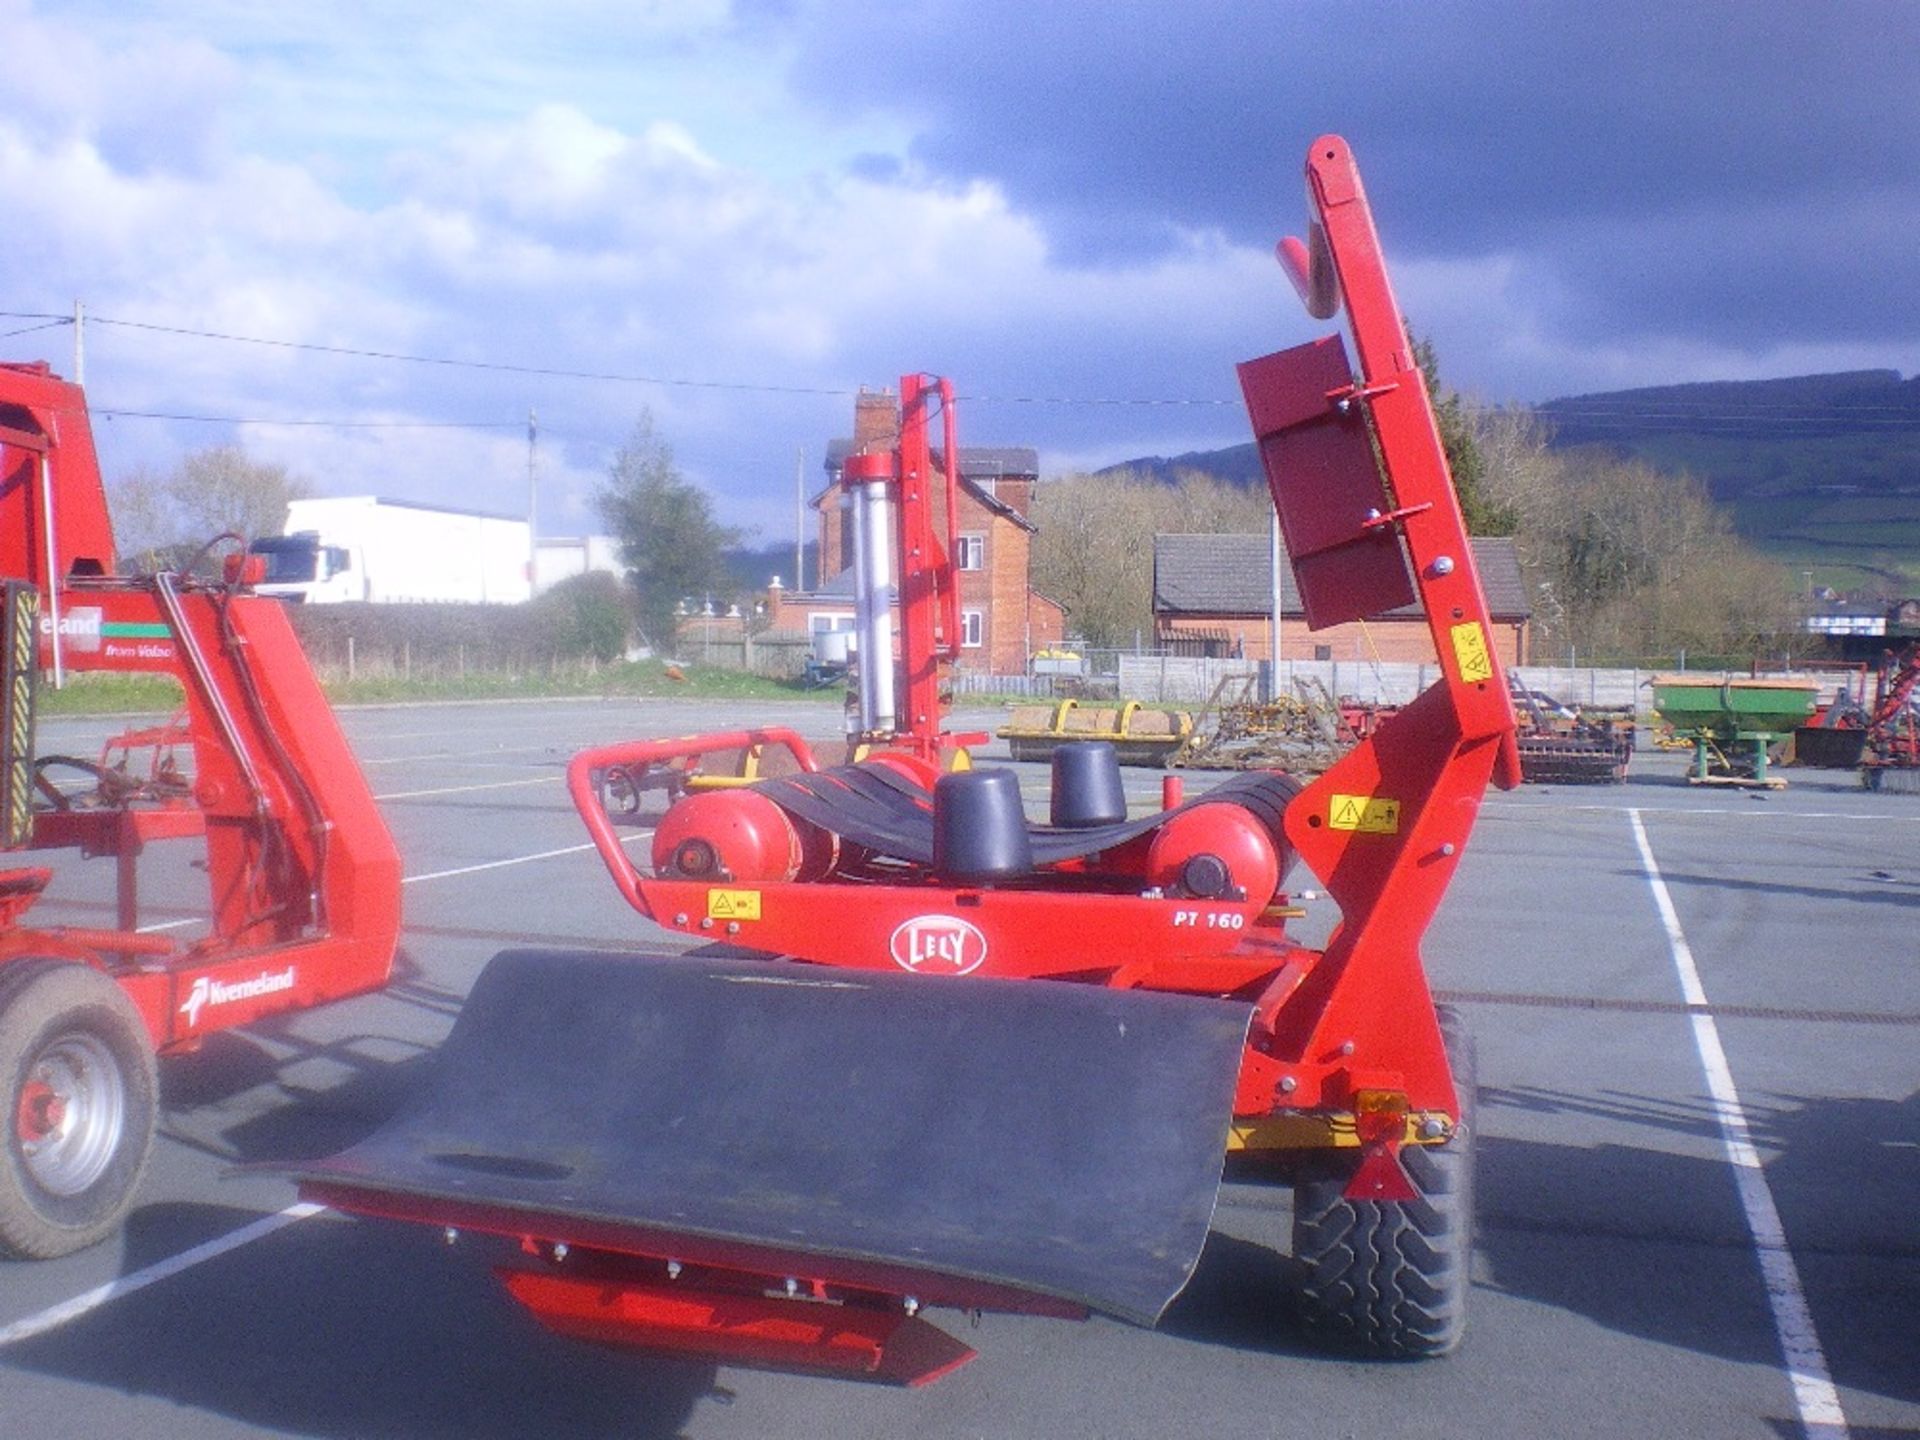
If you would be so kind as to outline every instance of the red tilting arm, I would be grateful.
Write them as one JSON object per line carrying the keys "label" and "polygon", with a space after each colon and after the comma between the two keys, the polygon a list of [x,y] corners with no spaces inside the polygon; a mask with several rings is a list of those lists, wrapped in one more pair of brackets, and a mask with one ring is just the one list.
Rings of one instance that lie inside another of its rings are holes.
{"label": "red tilting arm", "polygon": [[1392,293],[1356,167],[1344,141],[1330,135],[1314,143],[1306,165],[1312,224],[1309,242],[1284,242],[1280,252],[1312,310],[1324,318],[1346,308],[1359,360],[1351,366],[1338,335],[1242,365],[1242,382],[1309,624],[1314,628],[1363,618],[1418,597],[1425,609],[1443,678],[1305,790],[1286,812],[1287,837],[1341,908],[1343,921],[1297,999],[1279,1011],[1270,1054],[1294,1061],[1274,1067],[1292,1105],[1350,1105],[1359,1090],[1403,1091],[1413,1109],[1459,1112],[1418,945],[1456,868],[1488,781],[1519,783],[1513,713],[1474,559],[1422,375]]}

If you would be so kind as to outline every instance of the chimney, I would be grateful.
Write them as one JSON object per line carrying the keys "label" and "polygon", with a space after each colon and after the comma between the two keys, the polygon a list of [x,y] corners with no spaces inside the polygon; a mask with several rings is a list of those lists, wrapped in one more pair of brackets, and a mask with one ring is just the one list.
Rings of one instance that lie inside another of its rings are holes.
{"label": "chimney", "polygon": [[857,453],[869,454],[892,450],[898,444],[900,421],[896,400],[892,390],[870,391],[864,389],[856,396],[853,443]]}

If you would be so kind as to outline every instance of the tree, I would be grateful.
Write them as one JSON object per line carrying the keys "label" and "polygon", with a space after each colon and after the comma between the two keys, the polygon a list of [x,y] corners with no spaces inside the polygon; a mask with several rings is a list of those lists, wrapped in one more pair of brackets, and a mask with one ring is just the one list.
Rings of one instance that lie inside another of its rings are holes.
{"label": "tree", "polygon": [[1750,549],[1734,532],[1729,514],[1690,475],[1667,473],[1589,446],[1559,452],[1550,448],[1550,432],[1535,413],[1522,410],[1485,410],[1471,416],[1476,451],[1482,460],[1482,496],[1488,505],[1512,517],[1516,549],[1534,592],[1536,636],[1543,649],[1622,658],[1689,653],[1735,660],[1793,644],[1796,624],[1787,572]]}
{"label": "tree", "polygon": [[629,609],[618,578],[604,571],[592,571],[566,578],[533,600],[531,608],[547,633],[554,654],[583,657],[603,663],[618,659],[626,648],[630,618]]}
{"label": "tree", "polygon": [[1142,474],[1075,475],[1047,481],[1035,489],[1032,517],[1037,530],[1031,555],[1034,587],[1066,607],[1073,630],[1096,648],[1130,646],[1137,636],[1153,637],[1152,574],[1153,537],[1161,533],[1266,533],[1270,507],[1263,487],[1248,489],[1185,470],[1170,485]]}
{"label": "tree", "polygon": [[742,539],[743,531],[720,524],[713,516],[708,496],[679,472],[667,442],[655,432],[650,413],[643,412],[626,444],[617,453],[595,502],[605,525],[620,541],[623,561],[631,568],[634,610],[640,634],[658,650],[672,649],[675,637],[675,606],[728,585],[724,552]]}
{"label": "tree", "polygon": [[110,487],[109,498],[121,554],[142,569],[152,570],[183,563],[215,536],[228,531],[247,539],[283,533],[289,501],[312,494],[311,486],[282,465],[250,459],[240,447],[228,445],[189,452],[173,470],[161,475],[144,468],[129,473]]}
{"label": "tree", "polygon": [[1468,531],[1473,534],[1512,535],[1518,519],[1514,511],[1502,506],[1489,494],[1487,466],[1478,444],[1474,414],[1460,394],[1440,383],[1438,354],[1430,339],[1413,340],[1413,356],[1423,375]]}

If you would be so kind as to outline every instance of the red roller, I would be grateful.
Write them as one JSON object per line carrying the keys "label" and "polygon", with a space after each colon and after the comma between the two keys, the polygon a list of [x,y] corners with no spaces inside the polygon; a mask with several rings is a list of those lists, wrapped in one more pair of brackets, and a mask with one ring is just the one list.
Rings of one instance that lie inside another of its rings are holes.
{"label": "red roller", "polygon": [[1250,812],[1238,804],[1222,803],[1196,805],[1172,816],[1156,833],[1148,856],[1147,883],[1171,894],[1210,899],[1233,898],[1241,890],[1247,900],[1264,903],[1276,893],[1284,869],[1274,837]]}
{"label": "red roller", "polygon": [[688,796],[670,809],[656,831],[652,852],[654,868],[661,877],[754,883],[819,879],[832,871],[837,847],[836,838],[786,813],[765,795],[750,788],[709,792]]}

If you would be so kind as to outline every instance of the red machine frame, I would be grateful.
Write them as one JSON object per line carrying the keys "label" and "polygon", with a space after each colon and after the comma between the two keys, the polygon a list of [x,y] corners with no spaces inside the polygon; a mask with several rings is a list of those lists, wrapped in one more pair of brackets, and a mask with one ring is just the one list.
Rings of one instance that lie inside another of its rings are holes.
{"label": "red machine frame", "polygon": [[[8,849],[71,849],[116,861],[117,913],[111,928],[21,923],[53,874],[37,865],[0,872],[0,993],[21,965],[51,961],[87,966],[111,979],[131,1002],[156,1053],[191,1051],[210,1033],[379,987],[388,980],[400,924],[400,861],[390,835],[279,602],[246,594],[241,556],[230,556],[222,584],[167,573],[136,577],[117,574],[112,535],[83,393],[41,364],[0,364],[0,573],[10,580],[5,788]],[[121,737],[123,749],[150,747],[175,784],[115,784],[76,802],[38,774],[32,749],[32,696],[36,671],[157,674],[179,682],[183,708],[172,725]],[[188,942],[140,929],[138,859],[150,843],[176,837],[203,841],[210,904],[208,934]],[[58,1134],[72,1099],[30,1084],[6,1135],[16,1159]]]}
{"label": "red machine frame", "polygon": [[[673,802],[655,835],[655,872],[631,859],[601,797],[603,775],[692,767],[721,752],[784,752],[794,770],[817,778],[820,764],[801,737],[778,727],[601,746],[574,757],[569,791],[621,896],[672,932],[817,965],[927,974],[929,986],[982,975],[1176,992],[1252,1003],[1253,1018],[1237,1074],[1229,1149],[1275,1153],[1344,1152],[1346,1197],[1389,1204],[1419,1198],[1402,1154],[1452,1139],[1465,1114],[1420,956],[1420,941],[1460,860],[1487,785],[1520,783],[1514,713],[1432,409],[1391,291],[1353,158],[1338,137],[1323,137],[1309,153],[1310,239],[1283,243],[1282,255],[1315,316],[1349,312],[1358,368],[1336,335],[1242,365],[1241,381],[1310,622],[1322,627],[1420,599],[1441,661],[1441,680],[1286,803],[1260,882],[1200,891],[1155,881],[1152,832],[1116,831],[1111,848],[991,882],[960,883],[917,861],[882,863],[781,811],[768,788],[690,794]],[[910,1317],[952,1277],[900,1279],[818,1255],[748,1247],[690,1255],[699,1238],[388,1191],[321,1177],[302,1193],[354,1211],[507,1236],[568,1274],[507,1273],[512,1293],[555,1330],[660,1349],[925,1382],[967,1355],[910,1353],[927,1342]],[[849,461],[849,484],[895,479],[903,501],[901,584],[910,723],[863,764],[935,788],[953,740],[938,730],[938,663],[957,635],[948,558],[926,528],[925,400],[936,392],[944,405],[950,516],[957,461],[950,388],[908,377],[898,451]],[[1343,917],[1324,951],[1297,944],[1287,933],[1286,850],[1307,863]],[[1161,822],[1196,826],[1207,844],[1231,851],[1250,811],[1203,800]],[[1059,1301],[1028,1293],[953,1298],[944,1303],[1064,1314]],[[715,860],[723,841],[750,851],[754,864],[732,868]]]}
{"label": "red machine frame", "polygon": [[[641,913],[672,930],[817,963],[887,970],[895,965],[886,940],[903,922],[933,914],[964,917],[987,937],[980,975],[1090,979],[1114,986],[1259,996],[1265,1032],[1249,1047],[1241,1083],[1242,1114],[1248,1119],[1350,1106],[1362,1089],[1401,1092],[1414,1116],[1457,1118],[1458,1109],[1418,952],[1491,778],[1507,789],[1519,783],[1514,714],[1432,409],[1386,274],[1358,175],[1344,142],[1332,136],[1316,143],[1307,170],[1315,211],[1312,245],[1287,244],[1300,288],[1328,315],[1326,296],[1345,301],[1359,354],[1359,374],[1318,381],[1344,365],[1337,336],[1241,367],[1251,413],[1263,446],[1365,408],[1394,503],[1359,514],[1322,471],[1270,467],[1270,479],[1297,566],[1359,546],[1399,567],[1402,540],[1442,663],[1442,679],[1305,789],[1286,814],[1286,838],[1339,905],[1345,922],[1324,953],[1293,945],[1273,899],[1186,901],[1091,888],[1062,871],[1055,889],[910,884],[845,886],[802,880],[736,886],[647,875],[634,863],[600,800],[595,775],[617,765],[637,770],[711,752],[779,746],[806,772],[819,766],[801,738],[778,728],[608,745],[577,754],[569,768],[570,793],[620,893]],[[902,584],[908,636],[933,633],[931,594]],[[926,456],[905,385],[908,416],[895,473],[913,475]],[[933,773],[924,736],[874,760]],[[1105,856],[1106,878],[1138,876],[1138,855]],[[910,669],[923,697],[938,693],[932,665]],[[1346,428],[1346,467],[1366,431]],[[948,455],[953,456],[950,391],[940,382],[949,421]],[[738,889],[756,892],[746,904],[729,898]],[[914,709],[916,726],[938,712]]]}

